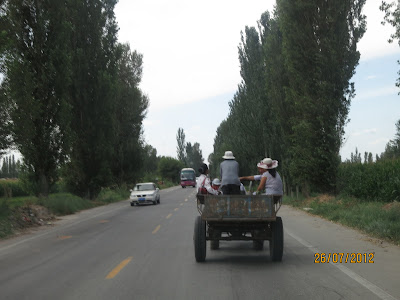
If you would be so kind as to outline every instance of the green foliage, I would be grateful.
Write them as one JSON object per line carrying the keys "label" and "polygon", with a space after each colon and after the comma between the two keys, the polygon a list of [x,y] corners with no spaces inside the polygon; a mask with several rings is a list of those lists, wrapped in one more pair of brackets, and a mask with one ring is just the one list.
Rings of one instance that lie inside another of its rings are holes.
{"label": "green foliage", "polygon": [[66,43],[72,33],[70,24],[66,21],[67,11],[64,1],[23,1],[11,0],[6,2],[6,19],[9,29],[9,45],[4,57],[4,71],[5,77],[2,88],[11,106],[9,114],[11,121],[10,131],[14,144],[24,157],[27,172],[33,173],[31,178],[36,182],[39,194],[47,195],[51,186],[57,179],[56,167],[65,160],[69,147],[69,117],[70,108],[69,104],[68,85],[70,81],[70,64],[71,50],[70,43]]}
{"label": "green foliage", "polygon": [[115,102],[115,118],[114,135],[115,137],[112,169],[116,183],[120,185],[125,182],[132,182],[136,180],[141,169],[145,169],[150,168],[143,163],[150,163],[148,156],[154,155],[153,150],[142,146],[141,136],[142,130],[142,122],[145,116],[148,105],[148,98],[139,90],[139,85],[142,75],[142,63],[143,65],[142,55],[135,51],[131,51],[129,44],[122,44],[117,47],[118,58],[117,63],[118,70],[117,95]]}
{"label": "green foliage", "polygon": [[239,48],[239,57],[242,81],[230,105],[230,113],[227,119],[223,121],[217,131],[217,136],[214,142],[214,152],[219,154],[212,156],[212,175],[216,170],[220,154],[225,150],[232,150],[240,164],[241,173],[248,172],[254,173],[256,162],[267,156],[278,160],[289,191],[296,185],[300,185],[303,193],[307,194],[313,190],[334,192],[338,167],[340,160],[338,155],[342,141],[350,103],[355,91],[354,86],[350,81],[353,76],[360,56],[356,46],[366,30],[365,16],[361,12],[366,0],[350,1],[343,1],[339,4],[325,1],[277,0],[273,18],[268,12],[262,14],[258,29],[246,27]]}
{"label": "green foliage", "polygon": [[128,199],[130,194],[126,186],[114,189],[106,188],[107,189],[102,189],[98,196],[96,200],[103,203],[110,203],[117,202],[119,201]]}
{"label": "green foliage", "polygon": [[200,144],[196,142],[193,145],[189,142],[185,143],[185,134],[183,128],[178,128],[177,139],[177,151],[178,159],[185,167],[192,168],[196,170],[198,169],[200,165],[205,161],[202,156],[202,152],[200,148]]}
{"label": "green foliage", "polygon": [[123,51],[119,49],[116,42],[117,36],[117,26],[114,13],[115,0],[100,0],[88,1],[71,0],[70,12],[73,23],[73,34],[69,43],[73,45],[74,51],[71,56],[72,62],[71,103],[72,109],[71,126],[74,138],[70,160],[65,170],[65,179],[71,191],[82,197],[93,199],[97,196],[102,187],[110,186],[114,182],[113,166],[116,155],[115,151],[122,148],[116,145],[120,131],[116,128],[118,124],[116,117],[117,99],[121,99],[118,93],[120,87],[117,83],[118,73],[118,50]]}
{"label": "green foliage", "polygon": [[21,163],[19,160],[15,161],[15,156],[13,155],[9,155],[11,156],[7,156],[3,157],[3,159],[0,171],[0,178],[18,178],[20,169]]}
{"label": "green foliage", "polygon": [[12,228],[11,224],[8,219],[11,212],[10,208],[6,199],[4,199],[0,198],[0,239],[5,237],[11,234],[12,232]]}
{"label": "green foliage", "polygon": [[163,181],[164,180],[169,180],[177,184],[179,183],[180,177],[179,175],[182,168],[185,167],[180,161],[171,157],[161,157],[158,168],[158,172],[161,176]]}
{"label": "green foliage", "polygon": [[[391,35],[390,39],[387,41],[391,44],[394,40],[398,40],[397,41],[400,46],[400,6],[395,2],[388,3],[387,1],[382,1],[381,6],[378,8],[385,13],[384,19],[382,22],[383,26],[387,23],[395,28],[395,33]],[[398,87],[400,87],[400,76],[397,80],[396,85]],[[400,71],[399,70],[398,75],[400,75]],[[399,60],[398,63],[400,63]]]}
{"label": "green foliage", "polygon": [[77,196],[67,193],[60,193],[58,194],[51,194],[46,198],[39,198],[37,204],[43,206],[47,208],[52,212],[57,215],[64,215],[73,214],[78,211],[94,207],[95,205],[93,202],[87,199],[83,199]]}
{"label": "green foliage", "polygon": [[187,165],[186,160],[186,155],[185,150],[186,152],[186,147],[185,134],[183,129],[182,128],[178,128],[178,132],[176,137],[177,141],[177,154],[178,160],[182,162],[185,165]]}
{"label": "green foliage", "polygon": [[380,160],[381,159],[389,159],[400,158],[400,120],[398,120],[395,125],[396,127],[396,133],[394,139],[389,141],[386,146],[385,148],[385,152],[381,154]]}
{"label": "green foliage", "polygon": [[365,164],[357,163],[342,163],[339,168],[337,189],[339,193],[341,193],[363,199],[373,200],[387,202],[395,201],[400,201],[400,159],[394,160],[381,160],[375,163],[369,163]]}
{"label": "green foliage", "polygon": [[384,204],[379,202],[370,202],[359,199],[344,197],[335,198],[324,195],[318,195],[311,199],[303,198],[297,199],[290,197],[285,197],[284,203],[300,208],[311,208],[310,213],[321,216],[327,219],[355,228],[379,238],[383,238],[396,243],[400,244],[400,202],[392,202],[388,204]]}
{"label": "green foliage", "polygon": [[23,184],[20,180],[0,180],[0,197],[7,197],[7,198],[23,196],[27,196],[30,194],[26,192],[26,191]]}

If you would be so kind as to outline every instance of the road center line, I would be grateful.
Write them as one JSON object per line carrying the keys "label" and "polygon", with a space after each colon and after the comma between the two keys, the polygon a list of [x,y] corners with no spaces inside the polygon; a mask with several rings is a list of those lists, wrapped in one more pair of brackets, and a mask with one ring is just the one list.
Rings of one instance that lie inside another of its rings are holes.
{"label": "road center line", "polygon": [[180,208],[175,208],[174,211],[178,211],[179,209]]}
{"label": "road center line", "polygon": [[161,225],[159,225],[153,230],[152,234],[158,233],[156,232],[160,229]]}
{"label": "road center line", "polygon": [[183,206],[184,203],[180,203],[180,206]]}
{"label": "road center line", "polygon": [[111,279],[115,277],[132,259],[132,257],[129,257],[123,261],[107,275],[106,279]]}
{"label": "road center line", "polygon": [[173,214],[168,214],[166,217],[166,219],[169,219],[172,215]]}
{"label": "road center line", "polygon": [[[329,264],[337,268],[352,279],[353,279],[373,293],[378,297],[383,300],[397,300],[394,297],[375,285],[364,278],[343,265],[330,262]],[[306,241],[285,229],[285,232],[304,246],[314,253],[321,253],[321,251]]]}

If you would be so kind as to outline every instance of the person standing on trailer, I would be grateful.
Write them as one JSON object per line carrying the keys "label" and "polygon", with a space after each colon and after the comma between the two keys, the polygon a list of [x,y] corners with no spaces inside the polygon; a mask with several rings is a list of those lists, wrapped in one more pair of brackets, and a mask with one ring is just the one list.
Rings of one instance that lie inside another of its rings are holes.
{"label": "person standing on trailer", "polygon": [[239,179],[239,163],[235,159],[233,155],[232,151],[226,151],[224,156],[222,157],[224,160],[220,165],[221,189],[222,193],[225,195],[241,195],[240,188],[241,183]]}

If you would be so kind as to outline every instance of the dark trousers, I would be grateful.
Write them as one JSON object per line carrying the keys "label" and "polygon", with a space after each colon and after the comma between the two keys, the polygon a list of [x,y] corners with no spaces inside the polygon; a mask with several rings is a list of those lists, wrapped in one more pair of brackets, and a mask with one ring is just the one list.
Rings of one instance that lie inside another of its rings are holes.
{"label": "dark trousers", "polygon": [[240,186],[238,185],[232,184],[228,184],[221,187],[221,191],[222,191],[224,195],[240,195]]}

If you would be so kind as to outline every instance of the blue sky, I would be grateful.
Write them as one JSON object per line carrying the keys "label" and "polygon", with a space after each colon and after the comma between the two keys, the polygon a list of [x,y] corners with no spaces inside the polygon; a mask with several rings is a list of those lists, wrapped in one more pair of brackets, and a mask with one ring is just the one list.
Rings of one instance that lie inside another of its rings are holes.
{"label": "blue sky", "polygon": [[[187,142],[199,142],[205,160],[213,150],[213,143],[217,128],[229,113],[229,102],[232,98],[240,81],[238,54],[237,49],[240,42],[240,32],[247,26],[255,26],[262,13],[267,10],[272,11],[275,1],[248,0],[244,6],[243,1],[227,0],[194,2],[182,0],[154,1],[139,0],[132,2],[128,0],[119,0],[115,11],[120,28],[119,38],[121,42],[130,42],[131,48],[137,50],[144,55],[144,70],[141,88],[150,97],[150,106],[144,124],[144,135],[146,142],[156,148],[159,155],[176,157],[176,135],[179,127],[184,129]],[[400,56],[399,44],[388,44],[387,41],[394,29],[388,25],[382,26],[383,13],[379,11],[380,0],[368,0],[363,11],[367,18],[367,32],[357,46],[362,56],[353,79],[357,94],[352,102],[348,116],[350,120],[346,127],[345,141],[341,150],[342,159],[348,159],[357,146],[359,152],[371,152],[375,155],[384,151],[386,143],[395,136],[395,123],[400,117],[400,100],[395,84],[399,67],[397,61]]]}

